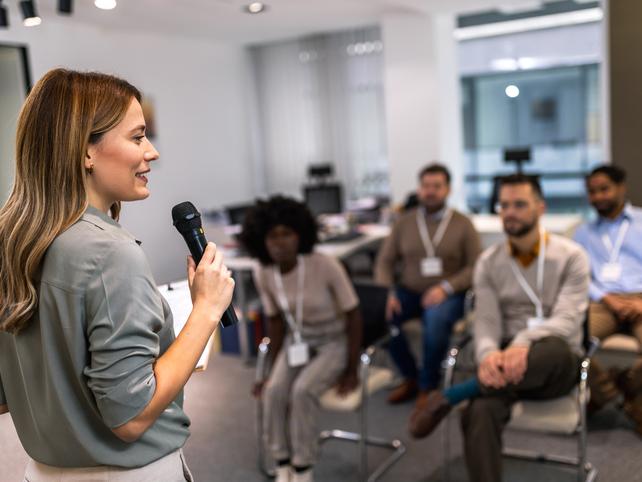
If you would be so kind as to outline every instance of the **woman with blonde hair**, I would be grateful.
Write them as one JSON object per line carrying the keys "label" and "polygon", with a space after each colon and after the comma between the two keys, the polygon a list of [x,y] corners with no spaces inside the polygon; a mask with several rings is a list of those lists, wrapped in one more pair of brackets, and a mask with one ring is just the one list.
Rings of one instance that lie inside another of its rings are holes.
{"label": "woman with blonde hair", "polygon": [[140,243],[117,223],[122,202],[145,199],[149,194],[147,174],[159,154],[146,137],[139,90],[125,81],[109,75],[56,69],[47,73],[32,89],[19,116],[16,146],[16,175],[10,198],[0,210],[0,413],[10,413],[23,446],[30,457],[25,476],[27,481],[92,480],[127,481],[155,480],[176,482],[192,479],[180,450],[189,435],[189,420],[182,408],[182,392],[208,339],[231,300],[234,283],[215,246],[209,244],[198,267],[190,257],[187,266],[194,308],[185,328],[175,339],[171,311],[157,289]]}

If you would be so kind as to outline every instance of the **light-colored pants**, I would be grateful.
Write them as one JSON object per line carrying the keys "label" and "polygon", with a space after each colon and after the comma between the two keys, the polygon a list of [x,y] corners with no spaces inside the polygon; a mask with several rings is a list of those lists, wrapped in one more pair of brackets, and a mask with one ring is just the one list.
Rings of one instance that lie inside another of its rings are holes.
{"label": "light-colored pants", "polygon": [[[590,306],[589,320],[590,324],[590,331],[591,335],[595,336],[601,340],[616,333],[623,331],[628,327],[631,331],[632,335],[642,344],[642,320],[620,320],[615,315],[604,303],[592,302]],[[642,294],[637,294],[620,295],[626,298],[642,298]]]}
{"label": "light-colored pants", "polygon": [[193,482],[193,478],[185,461],[182,451],[179,449],[143,467],[131,469],[109,466],[103,466],[83,468],[64,468],[54,467],[30,460],[27,465],[24,482],[187,482]]}
{"label": "light-colored pants", "polygon": [[347,340],[345,336],[313,348],[314,356],[305,366],[293,368],[287,365],[287,352],[288,342],[284,343],[276,361],[264,392],[265,413],[264,432],[268,449],[275,460],[290,459],[292,464],[300,467],[313,465],[317,459],[319,430],[318,426],[319,400],[322,394],[336,383],[347,365]]}

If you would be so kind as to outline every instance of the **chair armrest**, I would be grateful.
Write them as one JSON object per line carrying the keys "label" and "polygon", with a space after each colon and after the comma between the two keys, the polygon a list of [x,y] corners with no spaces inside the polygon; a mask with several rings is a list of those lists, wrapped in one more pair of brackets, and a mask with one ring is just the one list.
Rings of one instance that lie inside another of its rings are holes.
{"label": "chair armrest", "polygon": [[257,360],[255,376],[255,382],[259,383],[265,380],[267,376],[268,366],[268,360],[267,358],[269,353],[271,341],[269,337],[264,337],[258,347]]}
{"label": "chair armrest", "polygon": [[590,337],[586,351],[585,357],[587,358],[591,358],[594,356],[596,352],[599,348],[601,344],[600,340],[596,337],[592,336],[593,337]]}
{"label": "chair armrest", "polygon": [[444,378],[444,388],[448,388],[452,385],[455,369],[458,359],[461,350],[470,343],[473,338],[470,333],[466,333],[459,341],[451,346],[447,353],[447,355],[443,362]]}

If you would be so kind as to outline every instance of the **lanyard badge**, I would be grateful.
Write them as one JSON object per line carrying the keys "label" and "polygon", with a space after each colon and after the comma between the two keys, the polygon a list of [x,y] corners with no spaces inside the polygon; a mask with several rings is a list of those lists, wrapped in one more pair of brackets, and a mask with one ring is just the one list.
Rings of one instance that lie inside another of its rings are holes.
{"label": "lanyard badge", "polygon": [[277,293],[277,298],[282,312],[290,329],[293,334],[293,341],[288,347],[288,364],[291,368],[305,365],[309,360],[309,348],[308,344],[304,342],[301,335],[303,318],[303,304],[304,288],[305,266],[303,256],[299,255],[297,259],[298,268],[297,279],[296,310],[296,319],[291,312],[283,284],[282,276],[278,267],[274,265],[274,276]]}
{"label": "lanyard badge", "polygon": [[528,329],[533,329],[544,323],[543,302],[543,291],[544,269],[546,250],[545,230],[540,227],[540,246],[537,264],[537,294],[528,283],[520,269],[518,267],[514,259],[511,259],[510,265],[517,280],[523,290],[535,307],[536,312],[536,316],[528,319],[527,322]]}
{"label": "lanyard badge", "polygon": [[629,220],[625,219],[621,224],[618,233],[615,244],[612,243],[607,233],[604,233],[602,237],[602,241],[607,251],[609,258],[608,262],[602,265],[600,272],[600,279],[605,282],[614,282],[620,280],[622,273],[622,265],[619,259],[622,246],[626,235],[630,226]]}
{"label": "lanyard badge", "polygon": [[447,210],[441,220],[433,239],[430,238],[425,218],[425,210],[421,208],[417,210],[417,225],[425,250],[427,256],[421,260],[420,269],[421,275],[425,277],[430,277],[441,276],[443,273],[443,263],[441,258],[437,257],[435,251],[442,239],[452,217],[452,210]]}

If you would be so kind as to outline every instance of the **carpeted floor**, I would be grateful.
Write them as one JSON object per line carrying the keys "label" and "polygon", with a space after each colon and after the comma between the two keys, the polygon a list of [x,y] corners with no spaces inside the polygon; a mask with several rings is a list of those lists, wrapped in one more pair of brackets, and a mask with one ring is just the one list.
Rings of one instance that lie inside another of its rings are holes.
{"label": "carpeted floor", "polygon": [[[194,375],[186,388],[186,409],[192,420],[192,435],[185,448],[186,457],[198,482],[245,482],[265,480],[258,471],[254,424],[254,403],[248,392],[253,378],[253,368],[244,366],[236,356],[214,355],[206,372]],[[373,396],[370,408],[370,429],[372,435],[401,438],[407,444],[407,454],[381,478],[382,482],[429,482],[443,480],[443,461],[442,428],[426,440],[412,441],[406,433],[406,421],[413,405],[408,404],[392,408],[385,403],[385,391]],[[642,481],[642,442],[632,430],[629,421],[615,407],[603,411],[591,420],[589,436],[589,460],[599,468],[599,482],[625,482]],[[357,480],[357,455],[356,446],[342,442],[332,441],[323,446],[321,458],[315,470],[315,481],[320,482],[345,482]],[[0,416],[0,482],[21,482],[27,457],[21,447],[9,416]],[[567,469],[551,466],[506,460],[504,482],[576,481],[575,474]],[[506,434],[506,443],[514,447],[539,449],[562,454],[574,454],[575,444],[570,438],[510,432]],[[450,463],[451,481],[467,481],[461,452],[461,440],[457,414],[450,425],[452,452]],[[323,412],[322,428],[356,429],[356,414]],[[370,461],[373,466],[387,453],[380,449],[372,449]]]}

